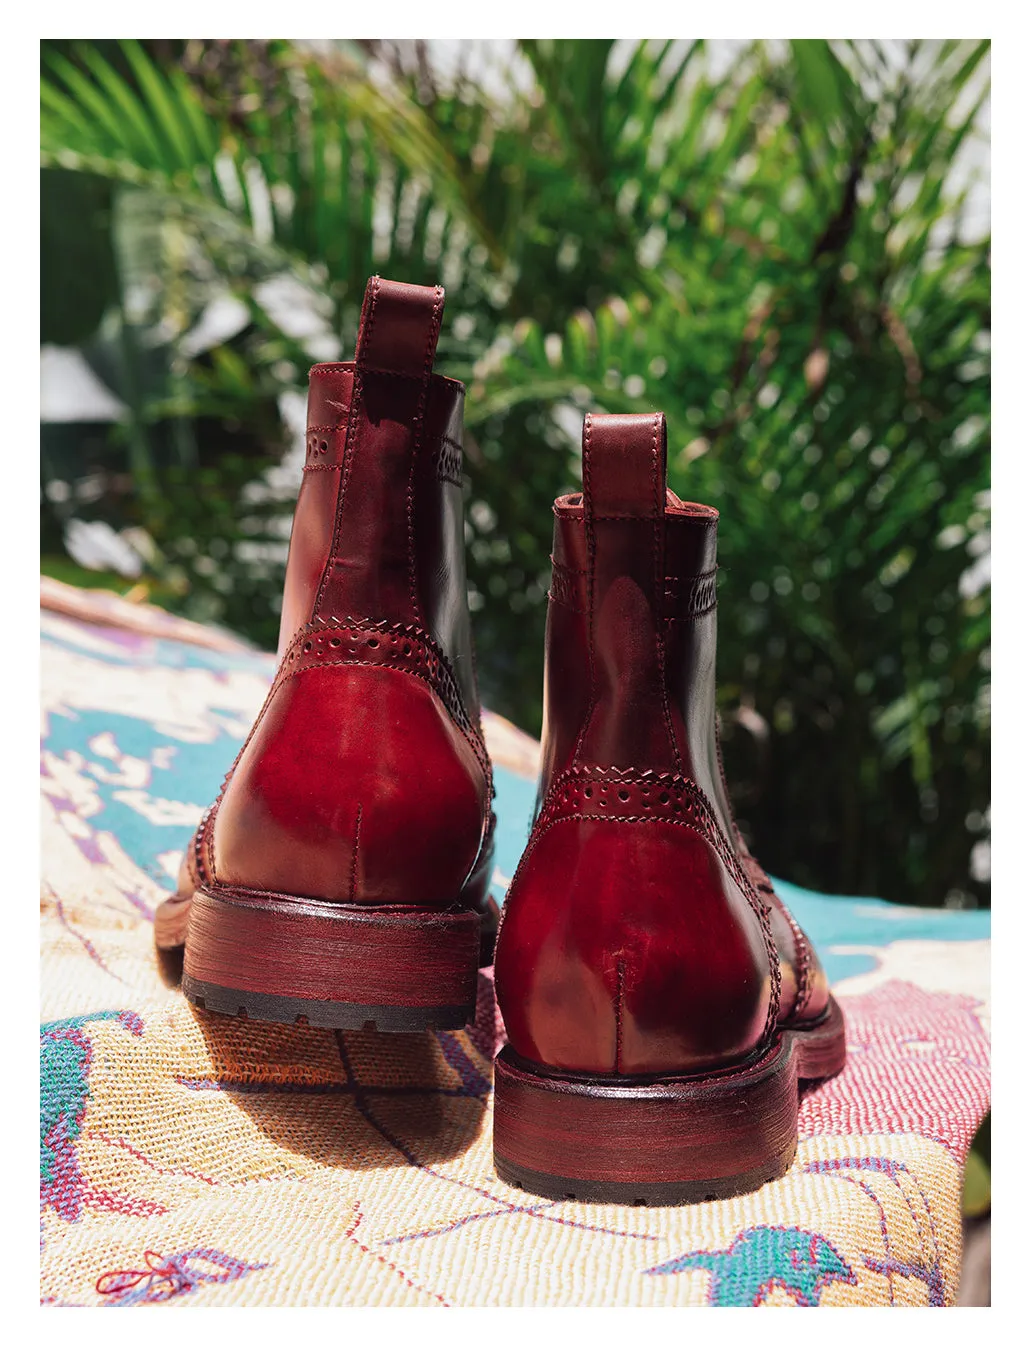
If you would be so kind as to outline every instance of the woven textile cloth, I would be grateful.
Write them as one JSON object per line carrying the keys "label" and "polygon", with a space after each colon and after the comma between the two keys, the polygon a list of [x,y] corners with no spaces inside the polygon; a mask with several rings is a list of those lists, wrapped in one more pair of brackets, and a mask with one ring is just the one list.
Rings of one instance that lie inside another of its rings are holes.
{"label": "woven textile cloth", "polygon": [[[177,969],[158,960],[152,942],[153,910],[173,887],[180,852],[221,782],[266,693],[274,661],[223,636],[108,597],[99,599],[52,584],[44,586],[42,690],[41,1296],[49,1304],[494,1306],[709,1305],[948,1305],[956,1298],[960,1259],[960,1188],[966,1147],[988,1103],[988,914],[924,911],[779,887],[820,950],[848,1021],[849,1061],[843,1073],[802,1100],[798,1156],[787,1176],[746,1197],[683,1208],[649,1209],[544,1201],[505,1186],[491,1167],[491,1059],[502,1039],[488,971],[481,975],[478,1022],[466,1032],[395,1036],[243,1022],[191,1009],[177,988]],[[535,743],[490,715],[485,728],[497,768],[499,840],[494,890],[501,894],[524,845],[534,793]]]}

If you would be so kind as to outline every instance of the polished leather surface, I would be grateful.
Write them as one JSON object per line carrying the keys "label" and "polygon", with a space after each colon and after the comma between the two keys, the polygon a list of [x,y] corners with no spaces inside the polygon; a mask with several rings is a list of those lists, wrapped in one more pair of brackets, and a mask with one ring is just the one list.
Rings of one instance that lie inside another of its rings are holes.
{"label": "polished leather surface", "polygon": [[278,671],[269,695],[215,805],[205,816],[180,871],[179,893],[221,886],[346,903],[486,908],[490,869],[492,776],[481,730],[467,602],[461,488],[463,387],[431,373],[443,309],[443,289],[404,285],[375,277],[366,292],[354,362],[315,366],[310,374],[306,462],[291,538],[280,633]]}
{"label": "polished leather surface", "polygon": [[215,872],[219,883],[342,901],[445,907],[454,902],[471,870],[481,843],[487,798],[485,777],[470,745],[433,690],[401,669],[329,663],[283,679],[237,765],[215,822]]}
{"label": "polished leather surface", "polygon": [[605,1075],[673,1075],[726,1067],[764,1049],[780,1024],[814,1021],[827,1007],[826,980],[809,945],[737,833],[726,791],[717,739],[715,701],[717,511],[678,500],[666,487],[665,425],[663,417],[593,416],[583,426],[583,491],[555,502],[554,553],[545,650],[545,711],[538,813],[529,844],[508,892],[494,965],[498,997],[510,1042],[520,1057],[551,1069]]}
{"label": "polished leather surface", "polygon": [[747,1053],[765,1031],[770,991],[769,965],[761,930],[725,864],[707,839],[687,825],[565,816],[538,827],[503,916],[494,972],[508,1038],[519,1055],[553,1068],[597,1073],[643,1074],[698,1070]]}

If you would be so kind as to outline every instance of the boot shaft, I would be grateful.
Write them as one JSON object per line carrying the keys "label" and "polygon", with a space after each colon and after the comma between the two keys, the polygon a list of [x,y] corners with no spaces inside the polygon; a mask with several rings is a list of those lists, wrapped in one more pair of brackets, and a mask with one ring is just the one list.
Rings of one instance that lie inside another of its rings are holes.
{"label": "boot shaft", "polygon": [[276,678],[217,799],[202,819],[180,873],[176,907],[188,906],[182,989],[199,1007],[278,1022],[405,1031],[461,1026],[474,1011],[481,946],[492,945],[497,913],[488,893],[492,870],[492,781],[475,692],[464,567],[461,498],[462,387],[432,374],[444,292],[375,279],[368,283],[354,362],[317,366],[311,373],[306,461],[288,560]]}
{"label": "boot shaft", "polygon": [[[496,951],[495,983],[512,1050],[524,1060],[558,1070],[618,1075],[684,1073],[741,1060],[770,1042],[780,1011],[784,973],[769,908],[748,873],[723,782],[715,721],[717,511],[681,501],[667,489],[664,417],[587,416],[583,438],[583,491],[555,503],[554,573],[548,616],[540,809],[528,845],[508,892]],[[786,959],[794,958],[793,931],[784,920]]]}
{"label": "boot shaft", "polygon": [[715,717],[716,592],[717,510],[681,501],[666,487],[666,429],[663,415],[651,416],[587,416],[583,436],[583,492],[559,498],[554,507],[554,540],[545,649],[545,682],[541,798],[562,773],[572,768],[593,767],[675,774],[693,779],[710,800],[727,839],[734,833],[721,775]]}
{"label": "boot shaft", "polygon": [[467,602],[461,481],[464,389],[460,383],[431,373],[443,308],[443,290],[372,278],[366,291],[354,362],[316,365],[310,373],[305,467],[291,537],[279,639],[280,659],[309,624],[369,622],[396,629],[416,628],[428,634],[452,669],[470,722],[478,725],[479,713]]}
{"label": "boot shaft", "polygon": [[200,840],[201,876],[242,892],[280,892],[307,899],[376,905],[415,902],[434,908],[478,904],[489,880],[491,771],[482,733],[473,662],[465,574],[461,474],[463,387],[431,372],[443,306],[443,290],[372,279],[366,293],[354,362],[317,366],[311,371],[306,465],[291,537],[281,626],[279,669],[268,697]]}

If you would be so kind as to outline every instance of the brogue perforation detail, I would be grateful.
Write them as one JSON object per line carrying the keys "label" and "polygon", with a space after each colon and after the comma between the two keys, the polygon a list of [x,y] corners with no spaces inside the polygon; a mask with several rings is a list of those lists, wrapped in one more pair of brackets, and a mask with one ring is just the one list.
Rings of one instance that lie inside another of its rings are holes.
{"label": "brogue perforation detail", "polygon": [[803,1015],[812,992],[812,962],[809,942],[793,916],[785,905],[781,906],[793,933],[796,955],[797,992],[790,1019],[796,1019]]}
{"label": "brogue perforation detail", "polygon": [[416,624],[391,624],[384,621],[330,617],[311,622],[299,630],[284,654],[272,691],[286,678],[322,664],[342,665],[350,663],[393,668],[422,678],[440,698],[451,717],[467,738],[488,781],[492,780],[487,752],[480,728],[470,717],[449,662],[432,637]]}
{"label": "brogue perforation detail", "polygon": [[664,594],[666,618],[692,621],[704,616],[716,608],[717,568],[694,576],[682,577],[666,576]]}
{"label": "brogue perforation detail", "polygon": [[[662,600],[662,616],[664,620],[694,621],[716,609],[717,569],[694,576],[681,577],[665,576]],[[577,613],[585,612],[585,571],[569,567],[552,559],[552,574],[548,597]]]}
{"label": "brogue perforation detail", "polygon": [[[780,903],[780,909],[790,928],[793,937],[796,986],[794,1001],[789,1018],[794,1020],[803,1013],[811,994],[812,986],[812,955],[811,948],[802,930],[785,904]],[[735,828],[738,846],[746,871],[750,876],[757,892],[770,902],[776,901],[774,888],[765,871],[749,850],[740,835],[739,830]]]}
{"label": "brogue perforation detail", "polygon": [[340,470],[343,462],[342,445],[334,445],[332,437],[345,429],[345,425],[331,424],[310,424],[307,429],[305,444],[306,449],[304,468],[305,472],[320,470]]}
{"label": "brogue perforation detail", "polygon": [[209,826],[214,814],[216,805],[212,804],[203,813],[195,831],[189,847],[186,853],[187,869],[195,887],[199,887],[214,879],[209,855],[210,843]]}
{"label": "brogue perforation detail", "polygon": [[[274,694],[287,678],[321,663],[339,665],[356,664],[398,668],[425,682],[440,699],[468,742],[485,776],[488,789],[488,808],[494,797],[492,770],[481,727],[469,717],[449,663],[430,635],[418,626],[333,617],[328,619],[317,619],[299,630],[284,654],[261,711],[223,780],[216,800],[203,817],[194,839],[200,839],[206,824],[212,823],[234,773],[253,737]],[[343,635],[353,635],[354,640],[345,644]],[[340,646],[332,646],[333,637],[340,637]],[[215,881],[214,868],[211,864],[209,878]],[[374,638],[377,645],[368,644]]]}
{"label": "brogue perforation detail", "polygon": [[462,483],[463,447],[449,435],[443,435],[436,457],[436,472],[438,480],[460,487]]}
{"label": "brogue perforation detail", "polygon": [[577,767],[563,772],[553,783],[541,811],[541,819],[562,814],[571,809],[586,815],[612,816],[627,821],[637,817],[695,818],[712,833],[712,840],[725,864],[742,887],[750,890],[755,886],[725,839],[704,793],[691,779],[678,774],[646,770],[588,767]]}
{"label": "brogue perforation detail", "polygon": [[542,806],[537,826],[542,830],[568,817],[609,819],[614,822],[668,822],[691,827],[710,842],[737,883],[760,923],[769,963],[772,987],[762,1043],[771,1042],[778,1020],[782,979],[779,955],[771,927],[771,908],[726,838],[702,789],[690,779],[679,774],[647,770],[589,767],[567,769],[555,779]]}

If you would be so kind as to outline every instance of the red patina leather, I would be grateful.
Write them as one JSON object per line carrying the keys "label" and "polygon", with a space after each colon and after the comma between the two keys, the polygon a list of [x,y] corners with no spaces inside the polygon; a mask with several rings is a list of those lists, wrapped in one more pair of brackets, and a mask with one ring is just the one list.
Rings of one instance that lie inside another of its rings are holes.
{"label": "red patina leather", "polygon": [[736,830],[723,777],[715,710],[717,511],[681,501],[667,488],[665,417],[587,416],[583,439],[583,492],[557,500],[545,654],[545,706],[539,810],[527,848],[508,892],[494,963],[497,993],[511,1046],[522,1060],[551,1070],[617,1076],[686,1074],[726,1067],[761,1052],[781,1029],[819,1020],[830,996],[817,958]]}
{"label": "red patina leather", "polygon": [[367,287],[354,362],[318,365],[310,373],[306,461],[290,544],[280,631],[278,671],[268,697],[215,805],[206,813],[183,863],[178,893],[280,893],[327,903],[487,911],[492,839],[491,771],[481,729],[467,601],[461,485],[463,386],[431,373],[444,303],[444,290],[375,279]]}

